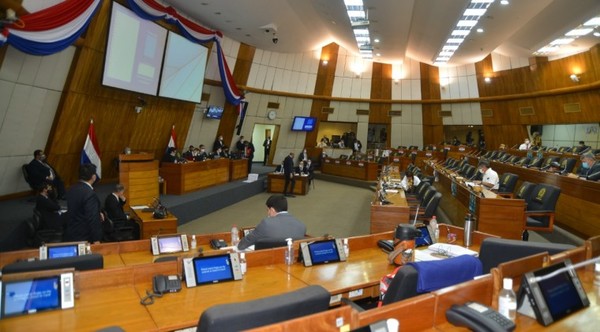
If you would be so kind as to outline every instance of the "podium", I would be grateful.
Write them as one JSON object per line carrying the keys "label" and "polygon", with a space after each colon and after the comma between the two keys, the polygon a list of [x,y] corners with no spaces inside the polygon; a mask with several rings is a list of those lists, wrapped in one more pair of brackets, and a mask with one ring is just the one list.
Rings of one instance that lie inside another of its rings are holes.
{"label": "podium", "polygon": [[150,204],[154,199],[159,197],[158,176],[158,160],[154,160],[154,153],[140,153],[136,154],[119,154],[119,182],[126,187],[125,195],[130,206]]}

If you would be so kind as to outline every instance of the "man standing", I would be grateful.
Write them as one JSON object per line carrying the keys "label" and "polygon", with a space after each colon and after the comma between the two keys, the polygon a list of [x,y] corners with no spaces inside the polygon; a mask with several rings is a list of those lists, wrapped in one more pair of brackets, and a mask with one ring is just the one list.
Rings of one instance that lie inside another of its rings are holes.
{"label": "man standing", "polygon": [[242,157],[244,153],[245,144],[244,143],[244,136],[240,136],[239,140],[236,143],[236,148],[238,152]]}
{"label": "man standing", "polygon": [[213,152],[218,151],[216,150],[221,149],[222,150],[225,146],[222,135],[219,135],[215,141],[213,145]]}
{"label": "man standing", "polygon": [[244,142],[245,148],[245,156],[248,160],[248,167],[247,165],[248,174],[250,174],[252,169],[252,164],[254,156],[255,148],[252,142],[250,141],[246,141]]}
{"label": "man standing", "polygon": [[51,184],[57,192],[57,199],[64,199],[65,192],[65,188],[62,180],[54,169],[46,161],[46,157],[43,150],[34,150],[34,159],[27,165],[27,170],[29,174],[29,181],[32,187],[36,189],[40,189],[47,183]]}
{"label": "man standing", "polygon": [[[285,180],[283,195],[289,197],[296,197],[293,195],[295,183],[294,174],[294,153],[290,152],[288,156],[284,160],[283,165],[283,169]],[[291,188],[289,192],[287,191],[289,183],[291,183]]]}
{"label": "man standing", "polygon": [[475,181],[475,182],[484,186],[488,189],[494,190],[499,188],[499,177],[497,172],[490,168],[489,161],[484,159],[482,159],[479,163],[478,167],[479,171],[482,175],[482,181]]}
{"label": "man standing", "polygon": [[97,179],[96,168],[95,164],[85,164],[80,166],[79,173],[79,182],[73,185],[70,189],[67,195],[67,201],[68,213],[70,217],[65,229],[64,236],[64,241],[87,241],[91,243],[96,243],[101,241],[103,237],[103,231],[102,224],[104,217],[101,213],[101,203],[92,186]]}
{"label": "man standing", "polygon": [[269,158],[270,153],[270,149],[272,141],[269,135],[263,142],[264,152],[264,159],[263,164],[265,167],[267,163]]}
{"label": "man standing", "polygon": [[262,220],[252,232],[242,238],[237,247],[239,250],[243,250],[254,244],[261,239],[279,239],[283,241],[287,238],[291,238],[295,240],[304,238],[306,233],[306,226],[300,221],[288,213],[288,206],[286,198],[280,195],[271,195],[266,202],[267,210],[267,217]]}

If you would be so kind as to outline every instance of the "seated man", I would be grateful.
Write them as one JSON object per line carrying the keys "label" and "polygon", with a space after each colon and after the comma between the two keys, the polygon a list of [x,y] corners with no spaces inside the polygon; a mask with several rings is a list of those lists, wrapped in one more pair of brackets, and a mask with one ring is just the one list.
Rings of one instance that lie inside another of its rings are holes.
{"label": "seated man", "polygon": [[182,154],[182,157],[186,159],[186,160],[193,161],[195,156],[194,152],[195,148],[193,145],[190,145],[188,149],[189,150]]}
{"label": "seated man", "polygon": [[520,144],[519,148],[517,149],[522,150],[529,150],[531,147],[530,141],[527,137],[524,141],[524,143]]}
{"label": "seated man", "polygon": [[253,245],[260,239],[279,239],[284,240],[287,238],[291,238],[295,240],[304,238],[306,231],[306,226],[286,211],[288,208],[287,199],[281,195],[271,195],[266,202],[267,210],[267,217],[262,220],[253,231],[243,238],[237,246],[239,250],[243,250]]}
{"label": "seated man", "polygon": [[67,221],[66,215],[57,201],[54,197],[53,188],[51,184],[44,184],[41,188],[36,198],[36,209],[40,212],[42,225],[41,226],[42,229],[53,229],[58,231],[62,231]]}
{"label": "seated man", "polygon": [[53,167],[46,162],[46,156],[43,150],[34,150],[34,159],[28,164],[27,168],[30,183],[33,188],[40,188],[47,183],[50,183],[55,188],[58,199],[64,199],[65,191],[64,183]]}
{"label": "seated man", "polygon": [[199,146],[199,150],[197,156],[195,157],[195,161],[204,161],[208,159],[208,153],[207,153],[204,145],[202,144],[200,145]]}
{"label": "seated man", "polygon": [[493,190],[499,188],[499,177],[496,171],[489,167],[489,161],[482,159],[479,163],[478,167],[479,171],[482,175],[482,181],[476,181],[474,182],[484,186],[488,189]]}
{"label": "seated man", "polygon": [[124,195],[125,191],[125,187],[120,183],[115,186],[115,190],[111,194],[107,196],[105,200],[104,207],[107,217],[112,220],[116,227],[118,225],[123,225],[133,227],[133,233],[136,239],[139,239],[140,228],[138,224],[134,221],[130,220],[128,215],[125,212],[123,207],[126,203],[126,198]]}
{"label": "seated man", "polygon": [[581,165],[578,176],[587,180],[596,181],[600,179],[600,162],[597,161],[595,157],[592,153],[588,152],[589,153],[584,153],[581,157],[582,164]]}
{"label": "seated man", "polygon": [[177,163],[178,161],[178,159],[176,155],[177,151],[175,147],[169,147],[166,152],[162,159],[162,162],[173,163]]}

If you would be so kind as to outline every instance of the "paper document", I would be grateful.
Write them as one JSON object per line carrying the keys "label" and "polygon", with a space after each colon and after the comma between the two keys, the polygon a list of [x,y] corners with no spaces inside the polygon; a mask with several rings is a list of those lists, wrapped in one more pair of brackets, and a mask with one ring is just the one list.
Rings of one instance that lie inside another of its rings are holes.
{"label": "paper document", "polygon": [[137,205],[135,206],[130,206],[130,208],[135,210],[138,209],[144,209],[149,207],[146,205]]}
{"label": "paper document", "polygon": [[453,257],[464,255],[478,256],[478,252],[457,245],[442,243],[438,243],[431,245],[425,249],[415,251],[415,261],[425,261],[438,260]]}

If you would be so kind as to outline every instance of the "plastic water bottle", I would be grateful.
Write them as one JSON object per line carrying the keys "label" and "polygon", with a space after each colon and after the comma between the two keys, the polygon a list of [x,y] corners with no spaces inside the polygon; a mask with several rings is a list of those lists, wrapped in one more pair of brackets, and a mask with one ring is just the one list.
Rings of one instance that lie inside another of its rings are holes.
{"label": "plastic water bottle", "polygon": [[432,231],[433,237],[434,237],[433,241],[437,243],[438,241],[439,243],[439,228],[436,216],[432,216],[432,219],[431,219],[429,224]]}
{"label": "plastic water bottle", "polygon": [[246,254],[242,252],[241,254],[240,252],[240,266],[242,274],[243,275],[245,275],[247,270],[247,263],[245,255]]}
{"label": "plastic water bottle", "polygon": [[285,261],[286,265],[293,265],[294,261],[294,251],[292,238],[288,238],[286,239],[287,243],[287,247],[285,253]]}
{"label": "plastic water bottle", "polygon": [[343,240],[343,247],[346,258],[349,257],[349,246],[348,239],[346,238],[344,239]]}
{"label": "plastic water bottle", "polygon": [[192,249],[196,249],[197,245],[196,236],[194,235],[192,235],[191,242],[191,247]]}
{"label": "plastic water bottle", "polygon": [[240,240],[239,237],[239,233],[238,229],[236,225],[233,225],[232,229],[231,227],[231,238],[232,246],[237,246]]}
{"label": "plastic water bottle", "polygon": [[498,309],[499,313],[508,318],[514,321],[516,318],[517,304],[516,295],[512,288],[513,284],[513,280],[510,278],[503,278],[503,288],[499,294],[498,305]]}

